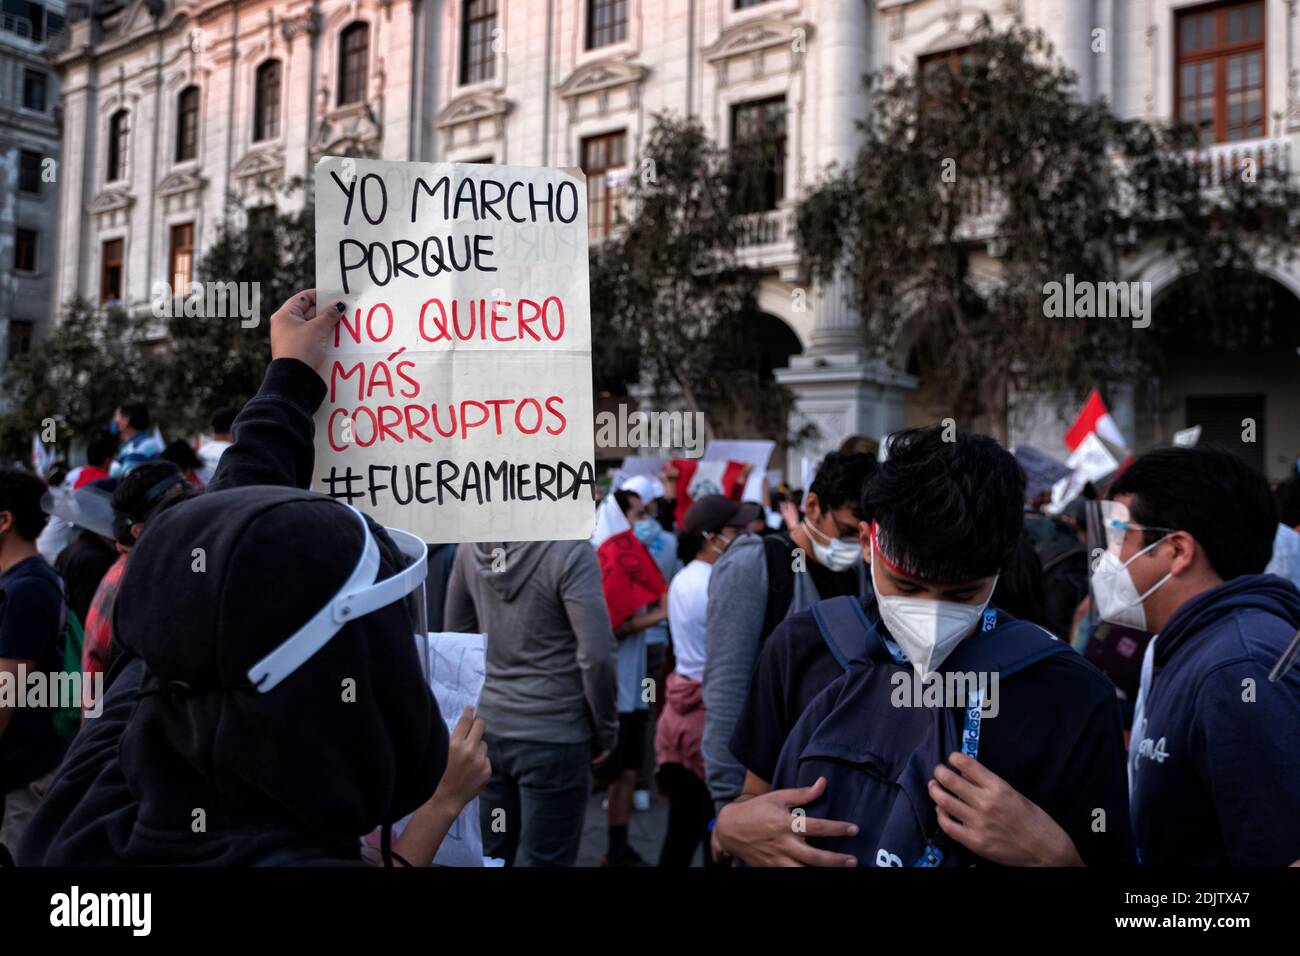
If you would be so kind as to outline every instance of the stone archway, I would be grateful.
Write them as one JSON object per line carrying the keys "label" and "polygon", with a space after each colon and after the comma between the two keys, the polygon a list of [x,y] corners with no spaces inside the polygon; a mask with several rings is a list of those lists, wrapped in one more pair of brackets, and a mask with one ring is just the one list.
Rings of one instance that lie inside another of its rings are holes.
{"label": "stone archway", "polygon": [[1231,321],[1235,339],[1230,348],[1214,341],[1193,323],[1186,290],[1171,264],[1157,264],[1143,271],[1144,281],[1152,281],[1153,325],[1161,336],[1161,365],[1145,384],[1139,382],[1133,398],[1136,445],[1141,449],[1169,443],[1176,431],[1201,426],[1200,443],[1225,447],[1273,480],[1293,474],[1300,449],[1300,418],[1294,412],[1300,405],[1300,277],[1284,269],[1263,266],[1255,271],[1265,280],[1252,297],[1234,300]]}

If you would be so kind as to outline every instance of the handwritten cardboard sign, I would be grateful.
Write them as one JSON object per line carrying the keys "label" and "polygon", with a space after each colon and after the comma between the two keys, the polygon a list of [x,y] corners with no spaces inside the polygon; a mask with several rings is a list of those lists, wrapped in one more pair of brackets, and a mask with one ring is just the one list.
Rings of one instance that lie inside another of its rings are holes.
{"label": "handwritten cardboard sign", "polygon": [[315,168],[317,302],[343,301],[348,308],[338,327],[326,375],[328,394],[317,416],[314,488],[357,506],[382,523],[412,531],[431,543],[588,538],[593,530],[594,455],[586,191],[581,175],[558,168],[400,162],[324,157]]}

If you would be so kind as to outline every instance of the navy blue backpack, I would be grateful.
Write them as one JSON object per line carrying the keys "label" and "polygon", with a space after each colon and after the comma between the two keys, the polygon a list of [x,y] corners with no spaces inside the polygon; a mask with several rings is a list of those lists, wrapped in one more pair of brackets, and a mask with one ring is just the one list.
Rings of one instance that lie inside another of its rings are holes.
{"label": "navy blue backpack", "polygon": [[[956,750],[977,758],[982,709],[978,695],[969,700],[964,710],[948,706],[895,706],[902,675],[912,682],[912,667],[896,644],[870,621],[856,597],[837,597],[817,603],[812,612],[825,641],[845,672],[809,703],[784,744],[772,783],[774,789],[810,786],[823,775],[828,785],[820,798],[803,808],[809,817],[849,821],[859,825],[857,837],[809,839],[811,846],[856,855],[861,865],[934,867],[971,865],[979,859],[943,834],[926,788],[935,767]],[[946,659],[940,674],[997,674],[997,690],[1012,675],[1053,654],[1073,650],[1037,625],[1007,617],[988,607],[980,631],[960,643]]]}

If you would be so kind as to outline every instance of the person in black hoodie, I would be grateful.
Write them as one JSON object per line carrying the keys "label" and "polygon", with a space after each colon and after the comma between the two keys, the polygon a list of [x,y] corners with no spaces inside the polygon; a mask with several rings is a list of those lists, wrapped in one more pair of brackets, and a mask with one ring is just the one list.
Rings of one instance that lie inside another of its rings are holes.
{"label": "person in black hoodie", "polygon": [[[405,600],[348,621],[322,648],[265,694],[250,685],[246,673],[328,603],[356,567],[365,535],[355,511],[306,489],[313,466],[313,414],[326,393],[319,370],[340,312],[329,307],[314,318],[314,291],[292,298],[271,320],[272,361],[261,390],[235,420],[235,444],[225,453],[207,493],[163,509],[139,539],[114,609],[114,634],[124,651],[110,672],[103,714],[80,733],[29,830],[18,860],[25,865],[166,864],[251,865],[361,863],[359,836],[403,817],[430,800],[447,764],[448,733],[421,671]],[[398,572],[404,562],[385,529],[365,518],[381,555],[377,581]]]}

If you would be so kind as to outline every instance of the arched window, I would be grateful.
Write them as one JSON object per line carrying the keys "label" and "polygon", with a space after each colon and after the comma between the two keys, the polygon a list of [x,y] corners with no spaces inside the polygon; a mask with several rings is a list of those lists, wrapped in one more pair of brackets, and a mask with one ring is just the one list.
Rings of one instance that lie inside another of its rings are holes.
{"label": "arched window", "polygon": [[367,23],[359,22],[348,26],[340,35],[339,48],[339,57],[338,106],[364,101],[368,66],[369,27]]}
{"label": "arched window", "polygon": [[199,111],[199,91],[197,87],[191,86],[183,90],[178,96],[175,161],[179,162],[196,159],[197,154]]}
{"label": "arched window", "polygon": [[265,62],[257,69],[255,82],[254,141],[260,141],[274,138],[279,135],[281,82],[281,64],[277,59]]}
{"label": "arched window", "polygon": [[129,119],[127,110],[123,109],[114,113],[110,120],[109,129],[107,164],[107,181],[111,182],[126,178],[129,134]]}

